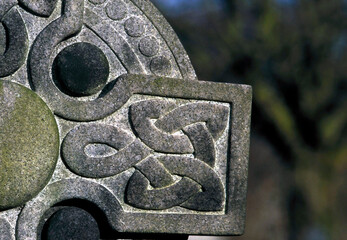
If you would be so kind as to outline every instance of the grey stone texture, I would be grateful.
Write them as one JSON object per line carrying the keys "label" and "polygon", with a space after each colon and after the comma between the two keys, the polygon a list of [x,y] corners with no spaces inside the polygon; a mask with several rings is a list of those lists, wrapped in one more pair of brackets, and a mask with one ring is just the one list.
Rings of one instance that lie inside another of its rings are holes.
{"label": "grey stone texture", "polygon": [[103,52],[97,47],[89,43],[76,43],[60,51],[53,64],[53,69],[56,79],[56,83],[62,86],[62,90],[73,96],[89,96],[97,93],[105,87],[109,74],[109,64],[107,59]]}
{"label": "grey stone texture", "polygon": [[44,237],[48,240],[71,240],[69,239],[78,240],[100,240],[100,234],[97,222],[96,221],[91,214],[82,209],[77,208],[73,207],[67,207],[59,210],[53,214],[47,222],[47,229]]}
{"label": "grey stone texture", "polygon": [[4,81],[0,81],[0,151],[0,209],[5,209],[15,207],[22,205],[36,195],[47,184],[51,177],[55,167],[58,158],[59,148],[59,137],[58,128],[54,117],[47,105],[33,91],[15,83]]}
{"label": "grey stone texture", "polygon": [[120,20],[126,17],[127,13],[127,8],[125,4],[122,0],[116,0],[109,2],[106,6],[106,12],[109,18],[110,18],[113,20]]}
{"label": "grey stone texture", "polygon": [[24,64],[25,60],[25,55],[27,54],[28,46],[28,38],[27,31],[25,27],[25,24],[18,10],[13,8],[12,8],[2,16],[2,22],[3,26],[7,30],[6,34],[8,35],[8,39],[6,41],[8,46],[6,50],[0,57],[0,77],[8,76],[16,71]]}
{"label": "grey stone texture", "polygon": [[18,0],[18,3],[24,8],[36,15],[44,17],[48,17],[51,15],[55,8],[57,3],[57,0],[34,0],[36,1],[28,0]]}
{"label": "grey stone texture", "polygon": [[[0,239],[32,240],[44,238],[51,239],[103,239],[105,229],[101,225],[106,222],[111,233],[106,238],[118,233],[163,234],[184,234],[176,237],[186,239],[187,234],[224,235],[240,235],[244,230],[249,144],[251,100],[251,90],[249,86],[198,81],[189,59],[176,35],[164,18],[148,0],[53,0],[25,1],[5,0],[0,2],[0,206]],[[80,208],[80,201],[90,203],[95,209]],[[101,213],[96,217],[94,210]]]}
{"label": "grey stone texture", "polygon": [[139,49],[143,55],[148,56],[146,57],[151,57],[157,55],[159,50],[159,44],[157,40],[153,37],[149,36],[141,39],[139,43]]}
{"label": "grey stone texture", "polygon": [[0,217],[0,239],[5,240],[12,240],[11,232],[11,228],[9,223],[4,219],[1,219]]}
{"label": "grey stone texture", "polygon": [[[107,177],[116,175],[132,167],[152,153],[150,148],[149,148],[139,140],[135,139],[128,133],[110,125],[103,125],[99,124],[95,125],[91,124],[92,125],[81,125],[69,132],[62,145],[62,156],[68,166],[76,173],[84,177],[99,178]],[[84,150],[87,145],[92,143],[101,143],[106,144],[116,149],[118,152],[110,156],[102,157],[88,156]]]}

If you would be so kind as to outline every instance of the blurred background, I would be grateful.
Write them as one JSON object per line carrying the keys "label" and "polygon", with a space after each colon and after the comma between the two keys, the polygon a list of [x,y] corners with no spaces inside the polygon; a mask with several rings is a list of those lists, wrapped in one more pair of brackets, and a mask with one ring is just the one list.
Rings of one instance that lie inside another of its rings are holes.
{"label": "blurred background", "polygon": [[[341,0],[152,0],[168,20],[178,34],[190,57],[199,79],[218,82],[225,82],[252,85],[254,93],[252,125],[246,231],[244,236],[228,238],[207,238],[211,239],[236,239],[263,240],[267,239],[292,240],[338,240],[347,239],[347,76],[347,0]],[[208,239],[200,237],[192,237],[189,239]]]}

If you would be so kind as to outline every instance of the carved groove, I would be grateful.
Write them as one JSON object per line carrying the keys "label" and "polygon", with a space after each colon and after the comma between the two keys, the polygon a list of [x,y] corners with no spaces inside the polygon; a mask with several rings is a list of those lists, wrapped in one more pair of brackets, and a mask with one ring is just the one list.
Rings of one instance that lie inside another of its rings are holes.
{"label": "carved groove", "polygon": [[7,36],[8,36],[7,42],[8,47],[4,54],[0,56],[0,77],[5,77],[10,75],[16,72],[24,63],[28,49],[28,36],[25,24],[19,12],[16,8],[12,8],[4,17],[2,22],[5,27],[6,31],[8,32]]}
{"label": "carved groove", "polygon": [[[112,126],[92,124],[93,125],[81,125],[70,131],[65,138],[62,145],[62,154],[65,161],[72,171],[84,177],[97,178],[102,178],[116,175],[132,167],[137,163],[149,155],[151,151],[143,144],[139,140],[133,139],[131,135],[122,130]],[[111,156],[101,157],[91,157],[86,154],[84,150],[87,144],[100,143],[106,144],[118,150],[118,152]]]}

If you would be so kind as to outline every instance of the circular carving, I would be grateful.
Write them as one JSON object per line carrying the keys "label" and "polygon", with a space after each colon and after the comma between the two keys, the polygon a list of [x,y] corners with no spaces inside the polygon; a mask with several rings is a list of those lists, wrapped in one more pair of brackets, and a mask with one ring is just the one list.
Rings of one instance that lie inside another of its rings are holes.
{"label": "circular carving", "polygon": [[156,38],[154,37],[149,36],[144,38],[139,42],[139,49],[142,54],[146,56],[151,57],[157,55],[157,54],[159,50],[159,44]]}
{"label": "circular carving", "polygon": [[124,26],[125,28],[126,33],[130,36],[135,37],[139,37],[143,35],[145,31],[145,27],[144,24],[140,18],[136,17],[132,17],[127,20],[126,21]]}
{"label": "circular carving", "polygon": [[166,76],[171,74],[172,68],[170,60],[169,60],[165,57],[164,57],[160,56],[162,57],[157,57],[152,60],[150,66],[150,68],[153,74],[160,76]]}
{"label": "circular carving", "polygon": [[37,239],[40,222],[46,211],[47,211],[55,205],[63,201],[73,199],[84,199],[96,205],[105,215],[111,227],[118,227],[123,228],[123,224],[117,220],[118,216],[122,213],[122,207],[112,193],[106,188],[101,185],[94,182],[76,178],[77,179],[67,179],[55,182],[49,185],[43,190],[46,196],[50,196],[49,198],[45,198],[45,201],[36,199],[24,207],[19,216],[17,224],[17,240]]}
{"label": "circular carving", "polygon": [[[202,211],[217,211],[222,210],[224,201],[223,186],[219,177],[214,169],[216,158],[215,140],[219,139],[227,127],[229,112],[227,107],[209,103],[193,103],[179,106],[171,102],[160,100],[149,100],[137,102],[131,105],[129,114],[133,128],[139,138],[148,146],[155,151],[163,153],[176,154],[175,156],[156,157],[152,155],[135,165],[136,171],[128,182],[125,199],[127,203],[138,208],[154,210],[167,209],[178,205],[185,208]],[[195,158],[178,156],[177,154],[193,153]],[[183,177],[176,184],[173,178],[175,174]],[[174,134],[182,130],[184,135]],[[195,169],[192,172],[186,169]],[[154,189],[149,189],[150,184]],[[175,197],[179,194],[179,198]]]}
{"label": "circular carving", "polygon": [[109,66],[107,58],[99,48],[89,43],[83,42],[81,43],[77,43],[67,47],[59,53],[54,62],[54,72],[59,81],[71,96],[86,96],[94,94],[101,90],[106,84],[109,74]]}
{"label": "circular carving", "polygon": [[73,207],[68,207],[57,211],[46,223],[47,227],[47,240],[53,240],[58,239],[62,240],[66,239],[83,240],[100,240],[100,234],[97,222],[96,221],[91,214],[84,210],[79,208]]}
{"label": "circular carving", "polygon": [[[81,125],[70,131],[65,138],[62,145],[62,155],[66,163],[72,171],[84,177],[101,178],[116,175],[132,167],[137,163],[148,156],[151,152],[149,148],[144,145],[141,141],[135,140],[130,134],[123,130],[114,126],[97,124],[91,124],[89,125]],[[88,156],[85,152],[86,145],[95,143],[103,143],[119,151],[110,156]]]}
{"label": "circular carving", "polygon": [[127,8],[124,2],[120,0],[113,0],[113,1],[107,4],[106,7],[106,12],[109,18],[113,19],[114,20],[120,20],[126,17],[127,13]]}
{"label": "circular carving", "polygon": [[0,81],[0,181],[0,209],[4,209],[19,206],[29,200],[42,190],[49,180],[54,170],[58,156],[59,150],[59,136],[56,122],[52,113],[45,103],[32,91],[24,87],[17,84],[5,81]]}

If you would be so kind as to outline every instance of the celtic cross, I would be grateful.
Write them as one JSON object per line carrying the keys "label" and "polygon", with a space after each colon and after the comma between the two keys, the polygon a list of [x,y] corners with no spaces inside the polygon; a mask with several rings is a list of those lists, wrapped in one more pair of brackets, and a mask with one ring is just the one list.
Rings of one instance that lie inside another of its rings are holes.
{"label": "celtic cross", "polygon": [[150,233],[220,235],[241,235],[244,228],[251,104],[251,90],[250,86],[198,81],[189,59],[177,36],[157,9],[147,0],[1,0],[0,5],[0,239],[35,240],[59,236],[59,224],[70,224],[66,229],[73,228],[76,218],[83,219],[84,228],[79,232],[81,239],[97,239],[105,237],[104,231],[122,233]]}

